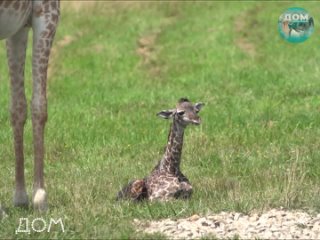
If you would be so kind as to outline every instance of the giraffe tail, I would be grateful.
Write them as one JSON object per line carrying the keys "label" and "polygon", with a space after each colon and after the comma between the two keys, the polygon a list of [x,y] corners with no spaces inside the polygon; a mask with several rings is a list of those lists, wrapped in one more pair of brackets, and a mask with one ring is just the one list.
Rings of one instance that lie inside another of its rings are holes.
{"label": "giraffe tail", "polygon": [[118,192],[116,200],[126,199],[129,200],[137,201],[141,201],[147,198],[147,191],[146,184],[144,179],[137,179],[139,180],[134,180],[130,182],[126,185]]}

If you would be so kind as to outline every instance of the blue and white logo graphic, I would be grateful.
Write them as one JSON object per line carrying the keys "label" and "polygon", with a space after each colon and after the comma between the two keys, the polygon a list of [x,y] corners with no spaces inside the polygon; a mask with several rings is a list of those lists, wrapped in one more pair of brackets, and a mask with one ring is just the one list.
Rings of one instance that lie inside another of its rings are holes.
{"label": "blue and white logo graphic", "polygon": [[305,9],[301,8],[295,8],[290,8],[285,11],[279,18],[278,25],[278,29],[281,36],[281,37],[290,42],[294,43],[298,43],[303,42],[309,38],[313,32],[314,30],[314,21],[312,17]]}

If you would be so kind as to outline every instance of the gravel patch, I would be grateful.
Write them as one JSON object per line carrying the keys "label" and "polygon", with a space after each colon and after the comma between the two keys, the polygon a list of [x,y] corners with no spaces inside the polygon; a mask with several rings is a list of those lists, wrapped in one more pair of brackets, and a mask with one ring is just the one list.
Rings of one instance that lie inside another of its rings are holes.
{"label": "gravel patch", "polygon": [[195,215],[188,218],[174,220],[168,219],[157,221],[146,222],[135,219],[134,222],[139,231],[151,234],[156,233],[161,233],[165,235],[170,239],[198,239],[202,237],[215,237],[221,239],[227,239],[236,237],[242,239],[320,239],[320,214],[312,215],[302,211],[289,211],[281,209],[273,209],[261,214],[255,213],[247,215],[235,212],[222,212],[218,214],[202,217]]}

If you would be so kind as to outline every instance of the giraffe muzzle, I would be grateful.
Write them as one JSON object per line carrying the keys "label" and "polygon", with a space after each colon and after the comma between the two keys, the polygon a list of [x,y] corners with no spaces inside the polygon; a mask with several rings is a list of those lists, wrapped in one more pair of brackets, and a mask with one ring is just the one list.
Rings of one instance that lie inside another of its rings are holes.
{"label": "giraffe muzzle", "polygon": [[198,119],[190,121],[192,122],[192,124],[196,125],[200,125],[201,123],[201,119],[200,118]]}

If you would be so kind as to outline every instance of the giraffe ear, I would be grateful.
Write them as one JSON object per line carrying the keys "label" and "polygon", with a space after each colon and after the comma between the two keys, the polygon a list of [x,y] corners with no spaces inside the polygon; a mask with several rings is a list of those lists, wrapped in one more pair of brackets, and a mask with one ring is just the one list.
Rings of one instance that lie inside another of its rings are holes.
{"label": "giraffe ear", "polygon": [[194,106],[194,107],[198,113],[205,104],[201,102],[198,103],[197,102]]}
{"label": "giraffe ear", "polygon": [[165,119],[168,119],[172,117],[175,111],[176,110],[164,110],[160,111],[158,114],[157,112],[157,116],[161,117]]}

